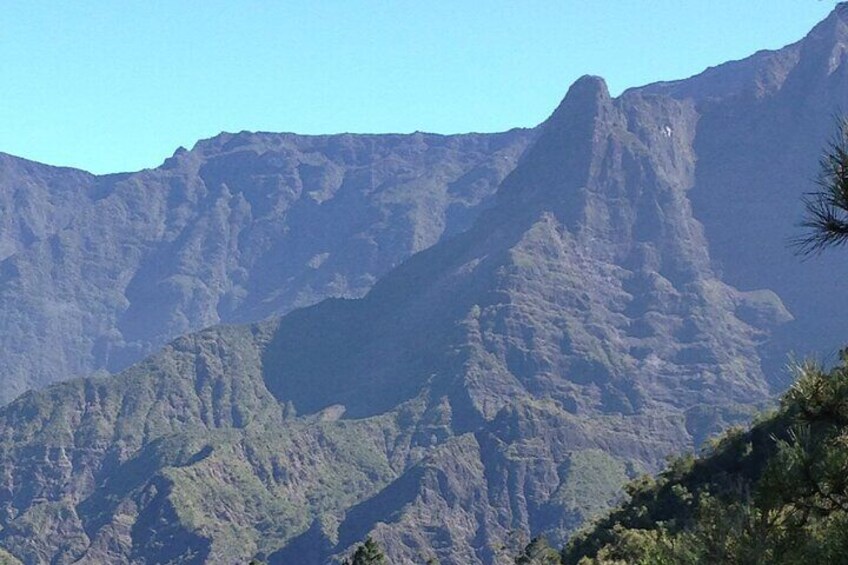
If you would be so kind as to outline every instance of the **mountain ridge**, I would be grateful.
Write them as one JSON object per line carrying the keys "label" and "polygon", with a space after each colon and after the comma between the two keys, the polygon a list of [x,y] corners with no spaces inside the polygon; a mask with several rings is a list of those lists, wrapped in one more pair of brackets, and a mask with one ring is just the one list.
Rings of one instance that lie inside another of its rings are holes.
{"label": "mountain ridge", "polygon": [[[51,168],[6,157],[0,164],[0,198],[5,222],[0,227],[0,320],[7,329],[0,343],[0,362],[6,385],[0,393],[0,402],[8,401],[23,390],[99,369],[120,370],[181,334],[220,322],[253,321],[331,296],[359,296],[367,290],[376,277],[413,252],[465,227],[487,201],[501,177],[511,169],[533,132],[520,129],[510,133],[475,136],[314,137],[308,140],[282,136],[243,136],[237,142],[211,156],[181,152],[159,169],[98,177],[70,169]],[[32,355],[36,350],[52,352],[49,356]]]}
{"label": "mountain ridge", "polygon": [[[692,107],[666,98],[633,96],[613,102],[600,79],[578,81],[505,185],[505,194],[469,230],[412,258],[382,279],[364,299],[327,301],[260,325],[214,329],[179,340],[156,357],[115,378],[98,380],[102,393],[73,393],[74,405],[61,398],[93,381],[78,381],[23,396],[1,412],[9,438],[3,465],[12,479],[5,502],[17,511],[7,515],[0,542],[25,561],[63,551],[73,560],[157,560],[161,540],[144,537],[140,525],[122,533],[120,523],[145,524],[147,513],[167,517],[170,536],[205,560],[234,559],[233,551],[250,551],[280,563],[307,538],[321,561],[342,552],[362,533],[373,529],[396,562],[434,555],[446,562],[493,562],[512,530],[545,530],[563,537],[598,506],[592,500],[613,500],[618,483],[639,470],[655,468],[665,454],[734,416],[737,399],[764,400],[768,390],[757,367],[744,360],[754,356],[755,329],[733,316],[732,291],[710,275],[701,240],[681,193],[689,183]],[[282,460],[272,457],[301,425],[308,438],[357,428],[351,444],[382,471],[353,490],[354,501],[324,494],[336,471],[356,477],[365,462],[340,463],[337,447],[306,443],[340,470],[297,475],[260,469],[287,468],[307,454],[298,450]],[[24,545],[56,479],[44,478],[29,494],[13,477],[42,476],[68,458],[64,508],[80,523],[75,536],[38,535],[37,555]],[[108,484],[138,460],[145,469],[130,489],[112,489]],[[286,513],[274,500],[295,488],[311,497]],[[28,445],[52,445],[46,464],[22,456]],[[175,442],[177,453],[164,458],[148,454],[162,441]],[[606,478],[590,492],[576,485],[594,473]],[[723,319],[736,327],[734,342],[710,320]],[[663,247],[663,230],[674,228],[681,241]],[[269,511],[273,534],[255,521]],[[723,345],[728,361],[716,357],[712,339]],[[634,244],[627,231],[638,226],[643,242]],[[251,502],[221,493],[252,492]],[[48,417],[58,411],[71,414],[70,422]],[[694,369],[682,387],[680,366]],[[231,508],[229,519],[213,518],[220,508]],[[374,508],[395,508],[391,517],[375,513]],[[34,438],[25,422],[39,422]],[[174,554],[173,560],[192,561],[188,554]],[[130,382],[140,389],[117,393]],[[222,464],[239,472],[221,474]],[[694,297],[709,306],[701,313]],[[75,419],[88,412],[91,424]],[[677,137],[664,134],[670,122]]]}
{"label": "mountain ridge", "polygon": [[[0,546],[25,562],[230,562],[255,558],[281,563],[297,555],[319,564],[347,554],[351,546],[370,533],[384,545],[391,562],[500,563],[522,548],[520,536],[545,532],[560,544],[584,522],[615,500],[625,479],[660,467],[667,454],[695,444],[731,423],[743,421],[781,384],[768,366],[786,353],[782,346],[814,326],[822,326],[797,344],[819,349],[845,327],[832,304],[825,322],[808,297],[837,284],[841,267],[830,263],[795,274],[778,245],[786,211],[797,205],[807,156],[817,155],[831,110],[848,89],[845,58],[830,72],[822,72],[822,51],[799,49],[799,60],[778,89],[753,97],[701,100],[635,90],[613,99],[597,76],[580,78],[531,141],[467,228],[419,252],[388,271],[362,299],[335,298],[253,325],[216,327],[172,341],[161,352],[114,377],[78,380],[27,393],[0,410]],[[148,534],[157,519],[167,525]],[[744,259],[728,260],[736,247]]]}

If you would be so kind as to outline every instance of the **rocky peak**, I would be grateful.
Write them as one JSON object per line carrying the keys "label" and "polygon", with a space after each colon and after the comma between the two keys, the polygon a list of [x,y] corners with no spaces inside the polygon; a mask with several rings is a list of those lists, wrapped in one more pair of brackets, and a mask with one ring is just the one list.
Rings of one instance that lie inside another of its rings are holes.
{"label": "rocky peak", "polygon": [[577,120],[582,119],[586,121],[599,117],[605,107],[612,101],[606,83],[603,78],[591,75],[583,75],[571,85],[562,101],[545,123],[548,130],[560,124],[566,124],[572,128]]}
{"label": "rocky peak", "polygon": [[[107,335],[88,347],[113,357],[117,348],[155,343],[145,331],[188,327],[208,312],[232,322],[310,302],[320,295],[357,296],[388,271],[364,299],[326,301],[258,326],[216,328],[172,343],[161,354],[113,378],[80,380],[27,395],[0,411],[0,546],[26,561],[163,562],[185,548],[210,562],[321,560],[349,552],[349,545],[372,532],[394,562],[493,563],[513,532],[550,534],[555,544],[616,497],[623,480],[659,465],[665,453],[700,441],[769,396],[764,354],[785,360],[786,342],[798,349],[846,334],[847,272],[835,260],[816,270],[785,257],[785,232],[803,190],[833,112],[845,99],[847,73],[820,71],[844,42],[844,4],[802,43],[707,71],[694,79],[635,90],[612,100],[602,80],[585,76],[574,84],[490,205],[486,199],[530,139],[512,136],[295,136],[288,134],[225,134],[173,157],[185,181],[159,169],[110,183],[93,206],[69,208],[68,230],[44,243],[36,227],[44,207],[33,207],[32,237],[17,235],[0,306],[8,335],[32,336],[43,327],[53,331],[37,343],[9,341],[6,351],[38,351],[57,364],[58,336]],[[783,343],[772,337],[789,324],[783,298],[801,321]],[[103,305],[67,298],[99,296],[102,288],[118,288]],[[58,322],[33,315],[75,303]],[[90,248],[113,269],[98,278]],[[436,239],[443,240],[390,270],[391,265]],[[41,282],[52,266],[63,286]],[[30,365],[11,366],[30,375]]]}
{"label": "rocky peak", "polygon": [[[694,159],[693,141],[697,117],[693,104],[663,95],[632,92],[615,100],[611,98],[603,79],[585,75],[574,83],[556,110],[542,126],[540,136],[501,188],[498,199],[504,204],[494,211],[498,224],[505,224],[507,216],[524,215],[531,223],[543,212],[554,213],[578,241],[599,253],[613,253],[619,262],[630,254],[634,243],[652,242],[673,250],[668,253],[679,257],[685,255],[701,267],[707,264],[706,245],[697,227],[682,229],[682,225],[692,223],[684,195],[693,183]],[[680,233],[681,237],[669,240],[667,233]],[[682,255],[680,245],[688,248]]]}
{"label": "rocky peak", "polygon": [[814,27],[807,36],[807,39],[818,38],[823,38],[829,40],[834,43],[845,43],[848,39],[848,2],[840,2],[835,7],[828,17]]}
{"label": "rocky peak", "polygon": [[593,159],[598,154],[597,145],[604,142],[606,137],[604,133],[614,119],[615,111],[606,84],[602,78],[585,75],[573,84],[558,107],[542,125],[539,137],[524,157],[522,164],[508,177],[499,191],[498,197],[502,201],[508,201],[503,210],[531,212],[541,207],[548,209],[552,200],[558,200],[564,213],[571,216],[581,207],[580,201],[574,199],[579,193],[579,189],[588,183]]}
{"label": "rocky peak", "polygon": [[803,41],[802,54],[802,62],[806,62],[827,76],[842,67],[848,53],[848,3],[839,3],[828,17],[813,28]]}

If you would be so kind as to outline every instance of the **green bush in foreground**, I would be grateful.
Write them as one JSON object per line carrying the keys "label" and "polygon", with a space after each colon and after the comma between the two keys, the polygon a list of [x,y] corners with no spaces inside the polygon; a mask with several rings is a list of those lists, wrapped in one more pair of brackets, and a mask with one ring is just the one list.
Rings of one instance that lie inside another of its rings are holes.
{"label": "green bush in foreground", "polygon": [[827,372],[813,363],[797,368],[797,381],[783,397],[779,410],[743,432],[734,429],[710,447],[702,457],[684,456],[673,461],[657,479],[643,478],[628,486],[629,501],[574,539],[561,554],[564,564],[703,564],[708,563],[749,564],[844,563],[848,552],[848,352],[843,352],[840,365]]}

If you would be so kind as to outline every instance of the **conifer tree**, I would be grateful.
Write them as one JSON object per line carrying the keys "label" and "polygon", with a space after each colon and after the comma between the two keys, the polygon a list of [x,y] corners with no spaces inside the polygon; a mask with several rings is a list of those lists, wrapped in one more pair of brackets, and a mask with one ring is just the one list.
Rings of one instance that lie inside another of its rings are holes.
{"label": "conifer tree", "polygon": [[545,537],[536,537],[525,547],[524,551],[515,561],[516,565],[559,565],[561,561],[559,552],[550,546]]}
{"label": "conifer tree", "polygon": [[343,565],[388,565],[388,561],[382,551],[380,545],[369,536],[364,543],[359,546],[353,555],[351,559],[345,561]]}
{"label": "conifer tree", "polygon": [[848,118],[844,117],[838,120],[837,131],[833,138],[828,144],[820,161],[820,166],[817,190],[807,195],[804,201],[805,209],[805,217],[801,225],[806,232],[794,242],[796,246],[802,254],[811,254],[819,252],[828,247],[841,246],[848,242]]}

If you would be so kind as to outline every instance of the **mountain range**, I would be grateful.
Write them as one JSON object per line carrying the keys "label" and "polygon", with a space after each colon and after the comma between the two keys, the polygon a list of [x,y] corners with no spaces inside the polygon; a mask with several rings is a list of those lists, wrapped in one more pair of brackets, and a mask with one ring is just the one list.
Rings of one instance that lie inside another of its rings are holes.
{"label": "mountain range", "polygon": [[[0,547],[23,563],[237,563],[256,558],[272,563],[322,563],[343,555],[369,534],[382,543],[392,563],[506,563],[530,535],[545,533],[557,544],[617,499],[623,481],[659,468],[668,454],[694,445],[769,402],[787,383],[781,368],[790,352],[828,354],[845,336],[848,265],[832,260],[799,261],[789,246],[821,149],[848,94],[848,5],[842,4],[799,43],[710,69],[689,79],[634,88],[613,99],[600,77],[579,78],[550,117],[537,128],[499,134],[305,137],[288,134],[225,134],[177,153],[156,170],[100,177],[3,156],[0,171],[0,310],[5,407],[0,410]],[[100,369],[117,373],[73,380],[26,392],[22,391]]]}
{"label": "mountain range", "polygon": [[533,130],[514,130],[503,134],[443,136],[425,134],[308,136],[256,133],[224,134],[198,143],[191,151],[180,149],[159,168],[136,173],[96,176],[77,170],[51,167],[0,154],[0,326],[0,372],[4,377],[0,400],[4,404],[26,390],[100,370],[116,372],[154,352],[175,337],[219,323],[251,322],[330,298],[362,296],[381,275],[412,254],[468,227],[533,137]]}

